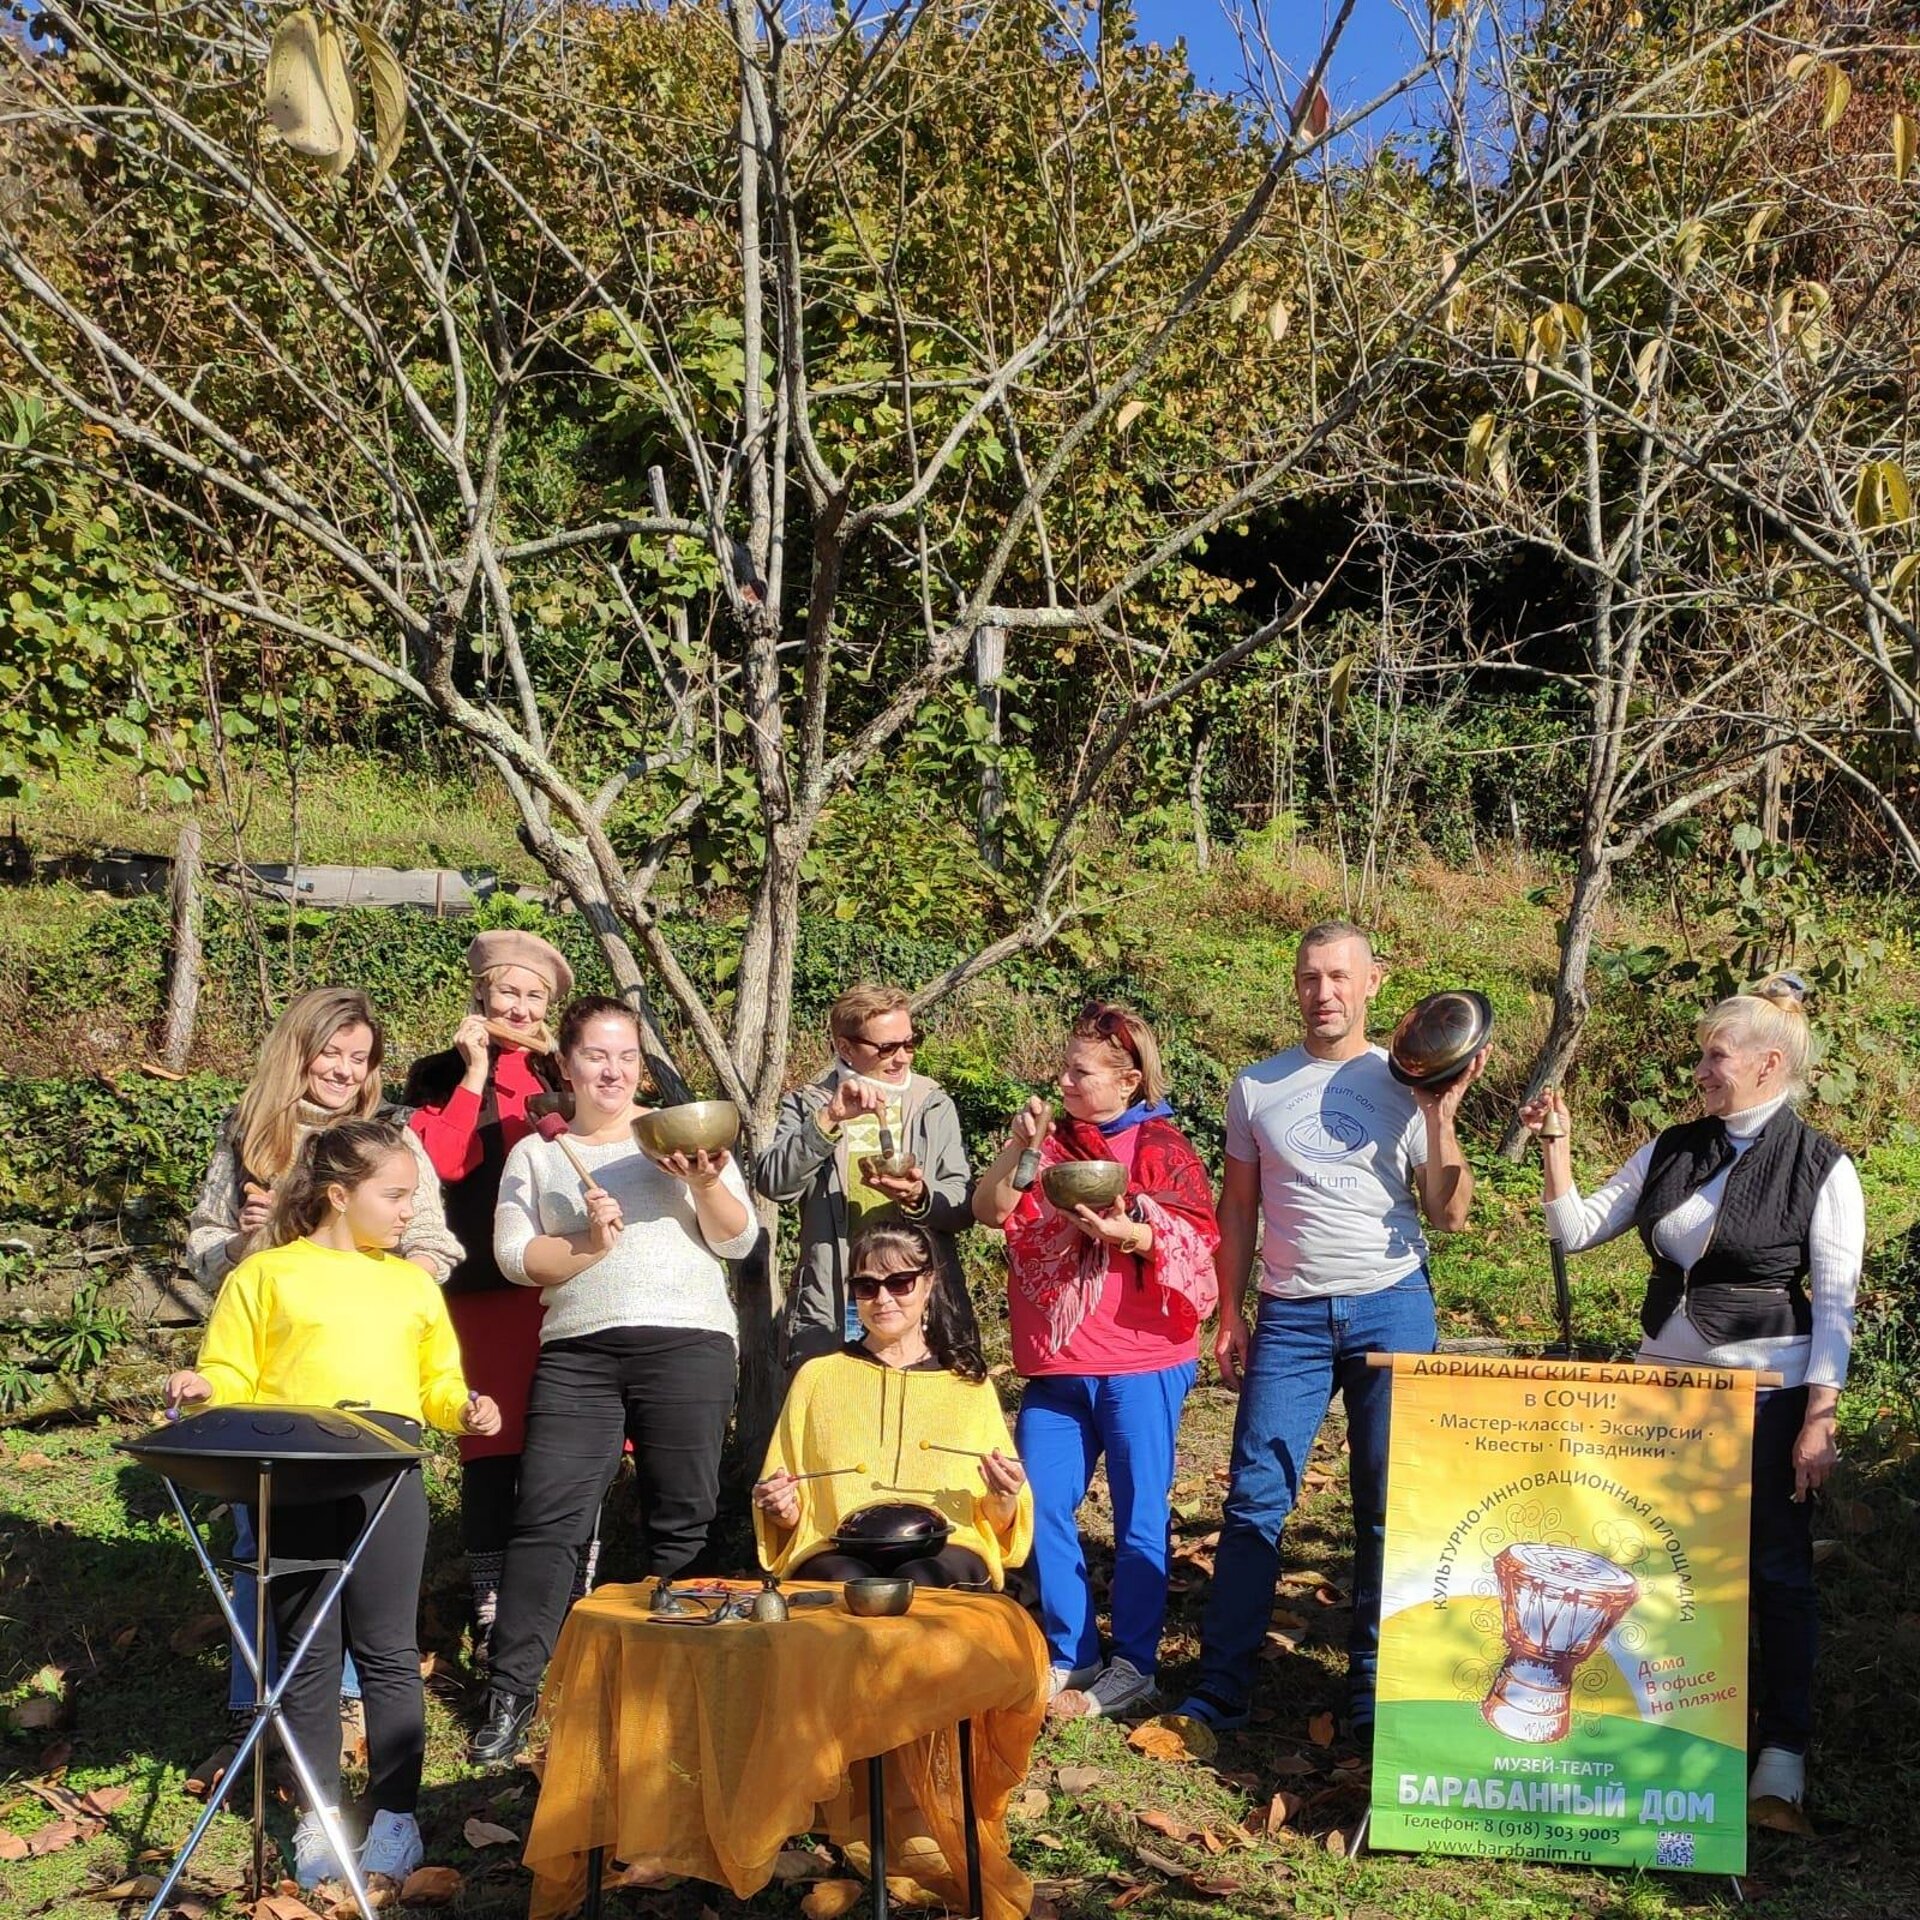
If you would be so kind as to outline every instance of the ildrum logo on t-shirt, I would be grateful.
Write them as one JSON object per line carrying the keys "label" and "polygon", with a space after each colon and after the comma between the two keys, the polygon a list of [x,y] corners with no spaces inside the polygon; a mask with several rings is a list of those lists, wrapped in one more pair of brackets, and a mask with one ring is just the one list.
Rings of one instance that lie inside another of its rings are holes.
{"label": "ildrum logo on t-shirt", "polygon": [[1366,1126],[1354,1116],[1332,1109],[1324,1108],[1300,1118],[1284,1134],[1284,1143],[1289,1150],[1303,1159],[1328,1161],[1347,1158],[1366,1144],[1369,1136]]}

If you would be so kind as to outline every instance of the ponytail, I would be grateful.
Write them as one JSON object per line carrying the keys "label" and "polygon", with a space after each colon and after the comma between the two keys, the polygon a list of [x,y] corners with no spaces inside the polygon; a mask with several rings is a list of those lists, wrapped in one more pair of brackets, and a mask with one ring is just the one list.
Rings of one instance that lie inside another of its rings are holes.
{"label": "ponytail", "polygon": [[1809,989],[1797,974],[1782,972],[1770,976],[1749,990],[1721,1000],[1702,1017],[1696,1033],[1703,1048],[1710,1039],[1720,1038],[1744,1049],[1777,1050],[1781,1054],[1785,1090],[1790,1098],[1799,1098],[1806,1090],[1806,1075],[1812,1056],[1812,1036],[1804,1004]]}
{"label": "ponytail", "polygon": [[355,1119],[309,1133],[288,1175],[277,1187],[265,1243],[278,1248],[310,1235],[323,1223],[329,1210],[328,1189],[337,1184],[351,1191],[376,1174],[381,1164],[395,1153],[408,1151],[405,1131],[396,1123],[381,1119]]}

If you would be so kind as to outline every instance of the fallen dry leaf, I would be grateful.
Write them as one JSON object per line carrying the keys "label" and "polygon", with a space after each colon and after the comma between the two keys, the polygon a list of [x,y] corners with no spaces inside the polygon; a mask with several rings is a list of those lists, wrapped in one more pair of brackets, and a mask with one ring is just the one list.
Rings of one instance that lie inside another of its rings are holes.
{"label": "fallen dry leaf", "polygon": [[49,1744],[39,1757],[39,1771],[45,1776],[56,1778],[65,1773],[71,1758],[72,1744],[71,1739],[62,1739]]}
{"label": "fallen dry leaf", "polygon": [[1036,1892],[1032,1899],[1029,1909],[1029,1920],[1058,1920],[1057,1909],[1051,1899]]}
{"label": "fallen dry leaf", "polygon": [[29,1854],[36,1857],[62,1850],[87,1836],[87,1826],[72,1820],[62,1820],[46,1824],[28,1837],[27,1844]]}
{"label": "fallen dry leaf", "polygon": [[480,1849],[495,1845],[520,1845],[520,1836],[511,1829],[471,1816],[464,1824],[463,1836],[470,1847]]}
{"label": "fallen dry leaf", "polygon": [[1153,1717],[1135,1728],[1128,1736],[1128,1744],[1136,1750],[1155,1758],[1172,1761],[1211,1760],[1218,1751],[1218,1737],[1212,1728],[1194,1716],[1172,1713]]}
{"label": "fallen dry leaf", "polygon": [[1289,1586],[1303,1586],[1316,1587],[1329,1584],[1329,1578],[1324,1572],[1317,1569],[1304,1569],[1282,1575],[1282,1584]]}
{"label": "fallen dry leaf", "polygon": [[1187,1883],[1194,1891],[1210,1897],[1225,1898],[1236,1896],[1241,1890],[1238,1881],[1230,1876],[1218,1875],[1194,1875]]}
{"label": "fallen dry leaf", "polygon": [[114,1902],[135,1899],[149,1900],[160,1891],[161,1879],[154,1875],[139,1875],[113,1884],[96,1892],[89,1897]]}
{"label": "fallen dry leaf", "polygon": [[864,1884],[857,1880],[829,1879],[817,1883],[802,1900],[801,1907],[808,1920],[837,1920],[861,1902],[865,1894]]}
{"label": "fallen dry leaf", "polygon": [[194,1617],[174,1631],[169,1640],[170,1651],[179,1656],[187,1657],[204,1650],[225,1636],[226,1630],[223,1619],[218,1614],[203,1614]]}
{"label": "fallen dry leaf", "polygon": [[0,1832],[0,1861],[20,1860],[29,1857],[29,1846],[25,1837],[12,1832]]}
{"label": "fallen dry leaf", "polygon": [[1275,1606],[1269,1617],[1269,1626],[1283,1631],[1294,1632],[1304,1631],[1310,1625],[1305,1617],[1297,1612],[1282,1606]]}
{"label": "fallen dry leaf", "polygon": [[1298,1813],[1302,1804],[1301,1796],[1280,1789],[1272,1795],[1265,1815],[1265,1831],[1270,1835],[1280,1833]]}
{"label": "fallen dry leaf", "polygon": [[1749,1801],[1748,1812],[1750,1825],[1807,1838],[1814,1838],[1814,1830],[1802,1808],[1798,1804],[1770,1795]]}
{"label": "fallen dry leaf", "polygon": [[1327,1834],[1325,1844],[1327,1851],[1336,1857],[1345,1857],[1347,1852],[1347,1839],[1344,1833],[1336,1827]]}
{"label": "fallen dry leaf", "polygon": [[1217,1856],[1229,1850],[1230,1841],[1209,1828],[1202,1831],[1199,1838],[1207,1853]]}
{"label": "fallen dry leaf", "polygon": [[261,1896],[251,1909],[252,1920],[321,1920],[312,1908],[294,1894],[277,1892]]}
{"label": "fallen dry leaf", "polygon": [[1194,1839],[1199,1831],[1192,1823],[1175,1815],[1157,1810],[1151,1810],[1138,1815],[1141,1825],[1177,1842],[1185,1843]]}
{"label": "fallen dry leaf", "polygon": [[30,1450],[17,1456],[11,1464],[22,1470],[37,1470],[51,1467],[55,1463],[44,1451]]}
{"label": "fallen dry leaf", "polygon": [[1186,1865],[1145,1847],[1137,1847],[1134,1851],[1137,1859],[1150,1868],[1170,1878],[1178,1880],[1184,1879],[1190,1871]]}
{"label": "fallen dry leaf", "polygon": [[212,1910],[214,1902],[197,1895],[176,1893],[168,1907],[168,1920],[204,1920]]}
{"label": "fallen dry leaf", "polygon": [[1101,1783],[1106,1777],[1104,1770],[1097,1767],[1082,1766],[1060,1768],[1056,1776],[1058,1786],[1064,1793],[1075,1794],[1082,1793]]}
{"label": "fallen dry leaf", "polygon": [[408,1875],[399,1890],[401,1905],[435,1905],[449,1902],[458,1895],[464,1883],[463,1877],[457,1869],[444,1866],[421,1866]]}
{"label": "fallen dry leaf", "polygon": [[132,1645],[138,1636],[140,1630],[137,1623],[123,1628],[113,1634],[111,1644],[115,1649],[124,1651]]}
{"label": "fallen dry leaf", "polygon": [[59,1696],[40,1694],[29,1698],[11,1710],[8,1716],[10,1725],[17,1731],[51,1731],[61,1723],[67,1713],[67,1702]]}
{"label": "fallen dry leaf", "polygon": [[1127,1887],[1108,1903],[1110,1911],[1123,1911],[1158,1890],[1155,1882],[1139,1881]]}
{"label": "fallen dry leaf", "polygon": [[1828,1562],[1840,1551],[1842,1542],[1834,1538],[1816,1538],[1812,1544],[1812,1556],[1814,1565],[1819,1566]]}
{"label": "fallen dry leaf", "polygon": [[1297,1754],[1281,1756],[1270,1763],[1270,1770],[1277,1775],[1287,1778],[1299,1778],[1314,1775],[1320,1770],[1317,1764],[1303,1756]]}
{"label": "fallen dry leaf", "polygon": [[772,1874],[776,1881],[793,1882],[823,1879],[831,1876],[834,1870],[832,1862],[825,1856],[810,1849],[798,1848],[783,1848],[776,1857]]}
{"label": "fallen dry leaf", "polygon": [[96,1815],[104,1817],[114,1811],[131,1798],[132,1790],[125,1786],[106,1786],[88,1790],[82,1798],[81,1805]]}
{"label": "fallen dry leaf", "polygon": [[1313,1598],[1318,1605],[1328,1609],[1344,1607],[1348,1604],[1347,1596],[1340,1588],[1324,1583],[1315,1588]]}
{"label": "fallen dry leaf", "polygon": [[1023,1789],[1009,1804],[1009,1813],[1019,1819],[1029,1821],[1044,1817],[1050,1805],[1050,1797],[1044,1789],[1036,1788]]}
{"label": "fallen dry leaf", "polygon": [[1054,1851],[1064,1850],[1066,1843],[1061,1837],[1050,1832],[1040,1832],[1033,1837],[1036,1845]]}
{"label": "fallen dry leaf", "polygon": [[1310,1717],[1307,1726],[1308,1737],[1317,1746],[1324,1748],[1331,1747],[1335,1736],[1336,1726],[1334,1715],[1328,1711],[1322,1711]]}

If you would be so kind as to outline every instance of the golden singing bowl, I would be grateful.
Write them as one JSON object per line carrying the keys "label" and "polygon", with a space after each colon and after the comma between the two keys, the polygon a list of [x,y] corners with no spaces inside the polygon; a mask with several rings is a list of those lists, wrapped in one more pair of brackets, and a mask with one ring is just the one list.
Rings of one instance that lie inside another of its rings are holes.
{"label": "golden singing bowl", "polygon": [[1390,1071],[1402,1084],[1423,1089],[1439,1089],[1465,1070],[1489,1041],[1495,1018],[1490,1000],[1475,990],[1437,992],[1421,1000],[1401,1018],[1388,1047]]}
{"label": "golden singing bowl", "polygon": [[739,1108],[728,1100],[705,1100],[660,1108],[634,1118],[634,1133],[643,1150],[656,1159],[680,1154],[717,1153],[733,1148],[742,1129]]}
{"label": "golden singing bowl", "polygon": [[905,1578],[863,1577],[844,1582],[843,1594],[848,1610],[861,1617],[903,1616],[909,1609],[913,1598],[913,1582]]}
{"label": "golden singing bowl", "polygon": [[1071,1160],[1048,1165],[1041,1173],[1042,1185],[1049,1200],[1062,1211],[1071,1211],[1076,1205],[1085,1205],[1097,1211],[1106,1210],[1125,1193],[1128,1180],[1126,1168],[1118,1162],[1102,1160]]}
{"label": "golden singing bowl", "polygon": [[902,1178],[915,1172],[919,1166],[915,1155],[909,1151],[898,1150],[891,1154],[876,1154],[866,1157],[861,1163],[864,1171],[870,1175],[875,1174],[890,1178]]}

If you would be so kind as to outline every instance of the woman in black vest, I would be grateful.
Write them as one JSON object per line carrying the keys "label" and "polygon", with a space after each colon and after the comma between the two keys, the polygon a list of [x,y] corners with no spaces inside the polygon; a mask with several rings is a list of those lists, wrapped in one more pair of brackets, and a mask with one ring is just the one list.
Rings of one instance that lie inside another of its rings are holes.
{"label": "woman in black vest", "polygon": [[461,1523],[474,1615],[473,1661],[477,1669],[487,1666],[505,1550],[514,1512],[528,1400],[544,1313],[539,1295],[504,1278],[493,1256],[494,1215],[507,1153],[533,1125],[527,1103],[561,1086],[546,1016],[550,1006],[572,992],[573,971],[557,949],[528,931],[503,927],[479,934],[467,950],[473,995],[450,1049],[416,1060],[405,1084],[411,1124],[441,1182],[448,1222],[466,1251],[445,1287],[469,1386],[495,1400],[503,1419],[494,1435],[461,1437]]}
{"label": "woman in black vest", "polygon": [[[1639,1360],[1779,1372],[1787,1384],[1756,1395],[1751,1526],[1751,1590],[1759,1647],[1750,1798],[1803,1799],[1817,1633],[1809,1495],[1824,1484],[1836,1459],[1835,1408],[1848,1365],[1865,1235],[1864,1202],[1855,1166],[1834,1141],[1804,1124],[1795,1111],[1810,1052],[1802,981],[1787,973],[1717,1004],[1700,1021],[1696,1079],[1706,1116],[1665,1130],[1590,1197],[1582,1198],[1572,1182],[1568,1139],[1543,1139],[1545,1213],[1550,1235],[1574,1252],[1637,1229],[1651,1263]],[[1525,1106],[1522,1121],[1537,1133],[1551,1111],[1566,1112],[1556,1092]]]}

